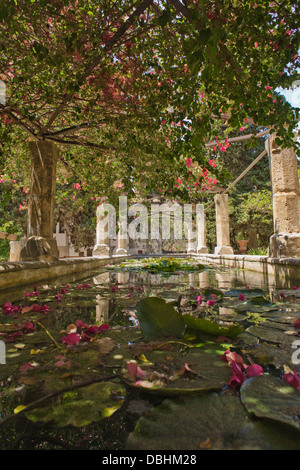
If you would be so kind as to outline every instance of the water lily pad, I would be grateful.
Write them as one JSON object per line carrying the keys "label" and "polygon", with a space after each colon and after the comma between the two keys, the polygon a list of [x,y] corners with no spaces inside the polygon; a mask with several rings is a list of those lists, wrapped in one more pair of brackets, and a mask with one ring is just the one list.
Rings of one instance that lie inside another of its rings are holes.
{"label": "water lily pad", "polygon": [[279,378],[264,374],[264,375],[251,378],[246,380],[240,390],[241,400],[248,412],[253,414],[257,417],[275,421],[292,427],[300,432],[300,391],[289,385]]}
{"label": "water lily pad", "polygon": [[143,333],[146,339],[156,337],[163,337],[168,336],[175,337],[179,337],[183,335],[185,329],[185,325],[181,314],[171,305],[161,298],[155,297],[149,297],[141,300],[137,305],[137,317],[139,321],[142,333]]}
{"label": "water lily pad", "polygon": [[262,313],[279,310],[278,309],[279,307],[273,303],[261,296],[257,297],[255,297],[250,300],[244,301],[246,302],[239,303],[235,305],[235,310],[242,312],[253,312]]}
{"label": "water lily pad", "polygon": [[297,339],[292,334],[292,328],[283,330],[278,329],[274,328],[266,327],[264,325],[254,325],[248,328],[246,331],[251,334],[264,341],[276,344],[287,344],[291,345],[294,339]]}
{"label": "water lily pad", "polygon": [[293,370],[295,367],[292,361],[292,353],[291,346],[283,344],[279,345],[274,345],[267,343],[259,343],[252,348],[248,348],[241,351],[250,356],[253,361],[261,365],[271,365],[277,368],[281,368],[285,365],[289,366]]}
{"label": "water lily pad", "polygon": [[281,431],[267,424],[250,420],[238,397],[229,395],[218,395],[214,393],[192,397],[183,397],[171,400],[166,398],[159,406],[154,407],[138,420],[134,430],[129,436],[126,445],[126,450],[232,450],[248,450],[299,449],[300,445],[294,435],[292,440],[287,432],[284,436]]}
{"label": "water lily pad", "polygon": [[157,350],[145,354],[149,363],[139,362],[139,366],[145,374],[143,381],[138,377],[131,379],[125,366],[123,370],[123,379],[130,385],[135,388],[144,389],[151,393],[158,394],[164,396],[173,396],[221,389],[227,384],[231,377],[231,370],[227,363],[221,360],[219,356],[209,353],[204,352],[199,349],[193,349],[184,354],[177,351],[161,351]]}
{"label": "water lily pad", "polygon": [[73,392],[65,393],[61,398],[61,402],[57,404],[57,401],[50,406],[33,410],[26,413],[26,417],[30,420],[34,422],[40,421],[48,423],[52,423],[59,427],[63,427],[71,425],[77,427],[85,426],[93,422],[96,422],[110,416],[122,406],[126,392],[124,388],[120,384],[114,383],[107,382],[103,383],[96,383],[89,386],[80,388]]}
{"label": "water lily pad", "polygon": [[188,314],[184,314],[183,317],[185,323],[187,327],[193,330],[198,331],[204,332],[213,335],[218,335],[216,336],[223,335],[229,337],[229,338],[234,337],[242,333],[243,329],[240,325],[234,325],[226,326],[220,325],[213,321],[207,319],[201,318],[196,318]]}

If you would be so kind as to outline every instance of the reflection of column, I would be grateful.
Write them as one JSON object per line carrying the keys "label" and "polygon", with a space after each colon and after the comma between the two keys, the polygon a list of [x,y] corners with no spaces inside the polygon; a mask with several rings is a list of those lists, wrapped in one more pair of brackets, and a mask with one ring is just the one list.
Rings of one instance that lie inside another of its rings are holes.
{"label": "reflection of column", "polygon": [[234,315],[236,313],[234,309],[226,307],[219,307],[219,315]]}
{"label": "reflection of column", "polygon": [[232,286],[232,282],[233,280],[229,273],[224,274],[220,273],[216,273],[216,279],[218,282],[218,287],[221,289],[230,289]]}
{"label": "reflection of column", "polygon": [[199,276],[199,287],[201,288],[208,287],[210,285],[208,273],[207,271],[202,271],[204,272],[200,272],[198,276]]}
{"label": "reflection of column", "polygon": [[191,228],[188,228],[187,241],[187,253],[191,253],[195,252],[195,245],[194,238],[194,234]]}
{"label": "reflection of column", "polygon": [[190,287],[197,288],[196,275],[195,273],[189,273],[188,275],[189,279],[189,283]]}
{"label": "reflection of column", "polygon": [[121,273],[117,273],[117,282],[120,284],[127,284],[129,281],[129,273],[123,272],[119,272]]}
{"label": "reflection of column", "polygon": [[96,322],[101,324],[102,323],[107,323],[109,319],[109,299],[104,298],[97,294],[96,299],[96,303],[97,301],[96,308]]}
{"label": "reflection of column", "polygon": [[102,208],[98,205],[97,211],[97,215],[96,236],[96,244],[93,251],[93,256],[99,256],[103,257],[111,255],[110,254],[109,242],[108,231],[108,219],[107,217],[106,231],[106,235],[104,235],[104,231],[105,227],[103,225],[103,220],[105,217]]}
{"label": "reflection of column", "polygon": [[272,257],[300,257],[300,205],[299,184],[297,162],[296,154],[293,148],[285,149],[280,148],[275,142],[276,134],[272,134],[266,144],[266,148],[270,155],[271,176],[273,197],[273,210],[274,232],[270,239],[270,245],[269,250]]}
{"label": "reflection of column", "polygon": [[223,255],[224,254],[233,254],[233,250],[230,244],[229,220],[228,199],[228,194],[218,194],[214,197],[216,209],[216,223],[217,245],[215,249],[215,254]]}
{"label": "reflection of column", "polygon": [[208,246],[207,248],[206,231],[206,221],[204,209],[204,205],[202,204],[197,204],[197,215],[196,213],[197,221],[197,253],[209,253]]}
{"label": "reflection of column", "polygon": [[111,277],[110,274],[112,273],[108,272],[104,272],[106,273],[102,273],[94,277],[93,280],[94,284],[98,285],[102,285],[110,282],[111,279],[109,278]]}

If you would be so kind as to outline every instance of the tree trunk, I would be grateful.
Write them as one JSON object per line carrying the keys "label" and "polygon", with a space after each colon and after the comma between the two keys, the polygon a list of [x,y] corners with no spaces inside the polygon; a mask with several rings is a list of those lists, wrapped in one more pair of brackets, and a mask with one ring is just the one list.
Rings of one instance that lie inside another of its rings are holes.
{"label": "tree trunk", "polygon": [[31,172],[30,193],[27,226],[27,239],[24,247],[21,252],[21,260],[51,260],[58,259],[59,255],[56,239],[53,236],[56,175],[56,166],[58,158],[58,150],[55,144],[49,141],[34,141],[29,144],[31,156]]}

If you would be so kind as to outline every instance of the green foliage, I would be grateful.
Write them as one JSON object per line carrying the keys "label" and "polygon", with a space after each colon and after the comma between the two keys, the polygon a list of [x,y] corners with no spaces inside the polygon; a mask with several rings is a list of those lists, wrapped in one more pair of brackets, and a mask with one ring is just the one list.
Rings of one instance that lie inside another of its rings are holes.
{"label": "green foliage", "polygon": [[0,240],[0,261],[7,261],[9,260],[10,250],[9,242],[6,240]]}

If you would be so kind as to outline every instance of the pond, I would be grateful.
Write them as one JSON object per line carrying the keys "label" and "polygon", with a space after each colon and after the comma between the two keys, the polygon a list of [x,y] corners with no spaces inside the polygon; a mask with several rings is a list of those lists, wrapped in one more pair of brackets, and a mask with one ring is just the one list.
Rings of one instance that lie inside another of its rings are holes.
{"label": "pond", "polygon": [[300,287],[292,284],[280,289],[252,283],[245,286],[242,270],[204,266],[192,259],[177,259],[157,258],[132,260],[119,265],[107,265],[98,272],[79,281],[65,279],[1,294],[0,325],[0,446],[2,450],[52,449],[75,450],[84,449],[107,450],[177,450],[300,449],[300,340],[299,335]]}

